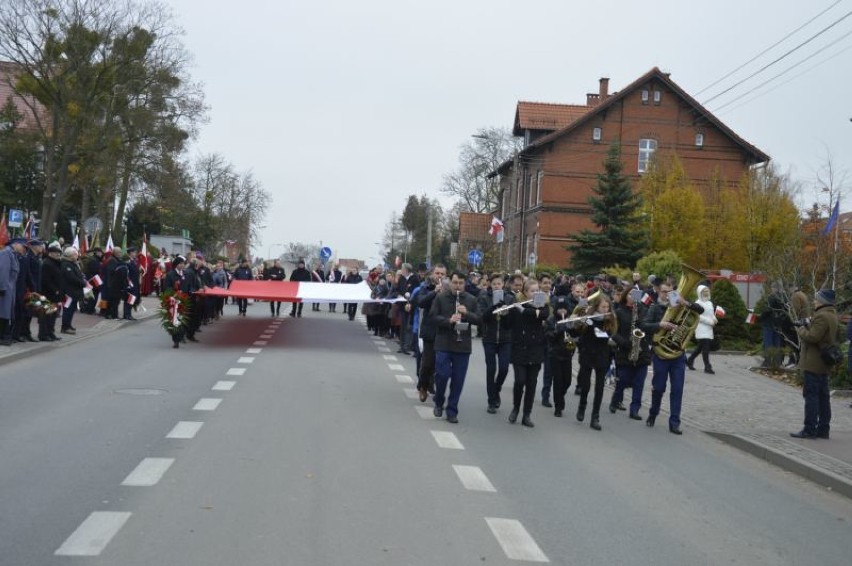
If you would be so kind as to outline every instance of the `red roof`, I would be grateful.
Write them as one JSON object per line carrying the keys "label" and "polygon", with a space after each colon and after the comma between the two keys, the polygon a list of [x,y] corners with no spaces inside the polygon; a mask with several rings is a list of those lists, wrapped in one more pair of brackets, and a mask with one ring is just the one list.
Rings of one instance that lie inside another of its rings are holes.
{"label": "red roof", "polygon": [[513,134],[517,136],[523,134],[523,130],[535,130],[554,131],[564,128],[590,110],[590,106],[567,104],[546,103],[519,101],[517,105]]}

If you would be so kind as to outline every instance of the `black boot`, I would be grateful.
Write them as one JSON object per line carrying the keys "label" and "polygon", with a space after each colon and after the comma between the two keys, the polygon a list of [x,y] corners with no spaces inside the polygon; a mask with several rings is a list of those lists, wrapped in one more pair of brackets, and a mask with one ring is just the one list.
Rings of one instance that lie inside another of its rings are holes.
{"label": "black boot", "polygon": [[594,414],[593,414],[591,418],[590,426],[592,429],[600,431],[602,428],[599,421],[599,416]]}
{"label": "black boot", "polygon": [[584,421],[585,415],[585,407],[579,407],[577,411],[576,417],[577,421],[582,422]]}
{"label": "black boot", "polygon": [[527,427],[532,428],[536,425],[532,422],[529,415],[524,415],[522,419],[522,425]]}
{"label": "black boot", "polygon": [[512,424],[516,423],[519,411],[518,408],[513,408],[508,417],[508,422],[512,423]]}

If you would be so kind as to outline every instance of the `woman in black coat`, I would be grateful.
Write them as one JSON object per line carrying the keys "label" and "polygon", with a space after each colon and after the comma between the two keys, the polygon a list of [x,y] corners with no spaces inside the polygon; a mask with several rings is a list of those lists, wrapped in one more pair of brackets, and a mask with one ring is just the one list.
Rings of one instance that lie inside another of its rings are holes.
{"label": "woman in black coat", "polygon": [[581,423],[584,419],[590,385],[591,373],[595,371],[595,390],[590,427],[596,430],[601,430],[600,419],[600,407],[602,402],[606,371],[610,364],[614,342],[612,338],[618,330],[617,320],[611,310],[611,300],[603,293],[599,292],[590,297],[587,308],[579,307],[575,310],[575,315],[585,315],[589,317],[575,323],[574,333],[579,336],[579,360],[578,385],[580,389],[580,402],[576,417]]}
{"label": "woman in black coat", "polygon": [[63,253],[64,257],[61,262],[62,282],[65,295],[70,298],[70,302],[63,308],[62,316],[61,333],[74,334],[77,333],[72,324],[73,318],[79,304],[83,298],[85,283],[82,272],[77,262],[79,254],[76,249],[72,247],[68,247]]}
{"label": "woman in black coat", "polygon": [[[538,308],[529,303],[517,306],[511,312],[512,341],[511,354],[514,376],[513,400],[514,406],[508,418],[510,423],[515,423],[523,400],[523,412],[522,425],[529,427],[535,426],[530,417],[535,398],[538,374],[544,361],[546,351],[545,342],[545,323],[549,315],[549,308],[545,300],[544,306]],[[531,278],[525,282],[522,293],[517,299],[517,303],[530,300],[539,289],[537,280]]]}
{"label": "woman in black coat", "polygon": [[[55,305],[63,303],[64,296],[62,276],[60,264],[61,248],[56,245],[48,248],[48,256],[42,264],[40,293],[46,297],[47,301]],[[57,311],[50,314],[44,314],[39,317],[39,341],[56,341],[60,339],[55,333],[55,323],[57,316]]]}

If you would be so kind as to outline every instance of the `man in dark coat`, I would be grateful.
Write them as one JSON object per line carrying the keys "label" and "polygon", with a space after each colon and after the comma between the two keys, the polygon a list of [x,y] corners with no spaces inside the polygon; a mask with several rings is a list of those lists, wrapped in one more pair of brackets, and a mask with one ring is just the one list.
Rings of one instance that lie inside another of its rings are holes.
{"label": "man in dark coat", "polygon": [[[361,283],[363,279],[355,267],[351,267],[349,273],[344,278],[344,283],[349,284],[356,284]],[[350,321],[354,320],[356,314],[358,303],[346,303],[345,305],[347,314]]]}
{"label": "man in dark coat", "polygon": [[[437,294],[430,311],[430,316],[437,328],[435,344],[436,356],[436,378],[434,400],[434,416],[441,418],[446,400],[447,421],[454,424],[458,422],[458,404],[463,388],[472,348],[472,332],[471,325],[478,325],[481,321],[475,297],[464,291],[465,275],[459,272],[454,272],[450,282],[450,290]],[[450,387],[449,397],[445,398],[448,382]]]}
{"label": "man in dark coat", "polygon": [[[103,251],[97,247],[93,248],[91,256],[85,260],[83,274],[88,282],[96,275],[100,275],[101,266],[103,259]],[[98,287],[90,298],[85,298],[79,311],[87,314],[95,314],[100,289]]]}
{"label": "man in dark coat", "polygon": [[[253,278],[252,271],[249,265],[248,259],[243,258],[240,262],[240,264],[234,272],[234,280],[252,280]],[[239,311],[239,315],[246,316],[247,313],[248,299],[244,298],[238,298],[237,303]]]}
{"label": "man in dark coat", "polygon": [[23,251],[23,239],[14,239],[0,251],[0,344],[7,346],[11,345],[11,327],[16,299],[16,292],[19,270],[19,257]]}
{"label": "man in dark coat", "polygon": [[[340,269],[336,265],[329,270],[328,275],[326,279],[328,283],[333,283],[338,284],[342,282],[343,275]],[[336,312],[336,307],[337,303],[329,303],[329,312]]]}
{"label": "man in dark coat", "polygon": [[[60,261],[62,251],[57,242],[48,247],[48,256],[44,261],[42,265],[41,293],[49,303],[60,304],[64,301],[64,289]],[[57,341],[61,339],[55,334],[55,324],[58,312],[54,312],[50,314],[42,314],[39,318],[39,341]]]}
{"label": "man in dark coat", "polygon": [[[25,239],[18,237],[17,242],[9,244],[15,251],[19,267],[15,291],[15,301],[13,309],[11,324],[11,340],[16,342],[35,341],[31,334],[29,326],[31,319],[25,305],[25,298],[30,283],[29,262],[26,253]],[[4,339],[6,335],[0,334]]]}
{"label": "man in dark coat", "polygon": [[199,260],[192,257],[187,268],[184,272],[184,279],[181,285],[181,291],[188,294],[190,298],[189,321],[186,331],[186,339],[193,342],[199,341],[195,338],[195,333],[200,331],[203,312],[203,303],[200,297],[194,293],[202,288],[202,284],[198,269]]}
{"label": "man in dark coat", "polygon": [[61,318],[61,327],[60,332],[66,334],[75,334],[76,330],[72,325],[73,317],[79,303],[83,298],[83,290],[85,286],[85,282],[77,261],[79,255],[76,249],[72,247],[69,247],[64,250],[61,265],[64,292],[66,297],[70,298],[70,302],[66,301],[63,306]]}
{"label": "man in dark coat", "polygon": [[115,247],[111,250],[111,254],[105,265],[102,290],[102,298],[107,301],[107,310],[105,316],[108,319],[118,319],[118,305],[127,286],[127,266],[120,259],[122,252],[121,248]]}
{"label": "man in dark coat", "polygon": [[434,322],[429,315],[431,308],[438,293],[442,288],[443,281],[446,276],[446,267],[442,264],[437,264],[433,267],[432,274],[420,285],[420,290],[414,296],[412,302],[414,307],[419,310],[419,326],[418,330],[419,336],[423,343],[419,361],[417,388],[421,402],[425,402],[429,392],[434,392],[435,352],[434,344],[437,331]]}
{"label": "man in dark coat", "polygon": [[[140,269],[137,257],[139,251],[134,247],[127,247],[128,258],[126,262],[127,268],[127,300],[124,301],[123,312],[123,318],[127,320],[135,320],[131,313],[133,308],[139,300],[141,295],[140,278]],[[133,297],[132,304],[130,297]]]}
{"label": "man in dark coat", "polygon": [[[292,272],[289,280],[299,282],[311,282],[311,274],[305,267],[305,260],[299,260],[297,268]],[[299,302],[293,302],[290,317],[301,317],[302,315],[303,303]]]}
{"label": "man in dark coat", "polygon": [[[286,277],[286,273],[281,264],[280,259],[275,259],[273,265],[264,269],[263,276],[263,280],[278,281],[284,281]],[[271,316],[280,316],[281,301],[270,301]]]}

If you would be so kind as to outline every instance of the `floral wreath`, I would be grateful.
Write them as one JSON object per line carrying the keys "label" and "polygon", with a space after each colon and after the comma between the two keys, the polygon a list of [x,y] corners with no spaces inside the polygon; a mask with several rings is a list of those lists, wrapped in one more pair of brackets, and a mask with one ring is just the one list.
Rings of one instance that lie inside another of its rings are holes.
{"label": "floral wreath", "polygon": [[190,298],[188,294],[181,291],[174,291],[168,290],[163,293],[160,298],[160,310],[161,326],[171,335],[181,332],[185,326],[188,326],[189,322]]}
{"label": "floral wreath", "polygon": [[36,316],[46,315],[50,315],[57,312],[58,308],[56,304],[48,300],[45,296],[35,292],[27,292],[24,296],[24,306]]}

